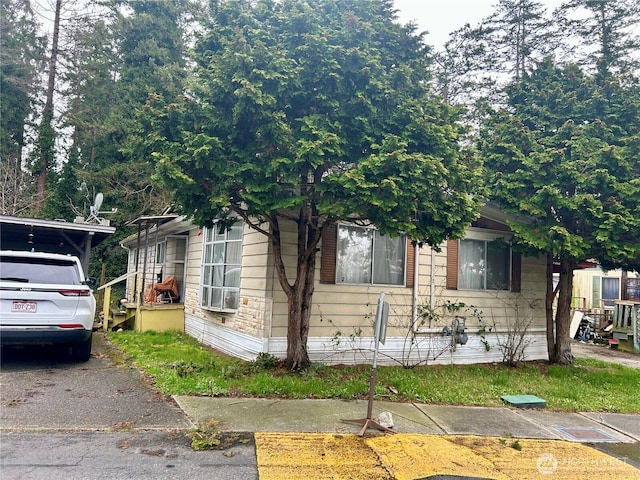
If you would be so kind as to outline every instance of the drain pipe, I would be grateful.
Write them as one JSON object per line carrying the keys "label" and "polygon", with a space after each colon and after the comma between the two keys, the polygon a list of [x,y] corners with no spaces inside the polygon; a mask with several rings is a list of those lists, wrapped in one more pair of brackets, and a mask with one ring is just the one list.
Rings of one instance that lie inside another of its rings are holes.
{"label": "drain pipe", "polygon": [[413,245],[414,251],[414,276],[412,298],[412,308],[413,330],[415,333],[418,329],[418,305],[419,283],[419,276],[420,254],[420,248],[417,242]]}
{"label": "drain pipe", "polygon": [[[435,267],[434,269],[435,261],[435,251],[432,246],[430,249],[431,256],[430,261],[430,304],[432,308],[435,303],[435,291],[434,287],[435,281]],[[428,326],[431,327],[431,322]]]}

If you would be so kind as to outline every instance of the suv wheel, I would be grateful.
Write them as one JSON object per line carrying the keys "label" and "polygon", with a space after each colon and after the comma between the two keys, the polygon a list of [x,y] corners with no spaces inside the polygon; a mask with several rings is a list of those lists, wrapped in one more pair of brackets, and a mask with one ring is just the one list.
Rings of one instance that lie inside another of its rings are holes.
{"label": "suv wheel", "polygon": [[85,362],[89,360],[91,352],[92,344],[92,335],[84,342],[71,345],[71,360],[79,362]]}

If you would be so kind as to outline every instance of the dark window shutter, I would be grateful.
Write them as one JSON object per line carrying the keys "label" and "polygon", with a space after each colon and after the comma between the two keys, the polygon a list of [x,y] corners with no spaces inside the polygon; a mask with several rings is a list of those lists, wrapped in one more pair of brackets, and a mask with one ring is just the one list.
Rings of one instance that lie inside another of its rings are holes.
{"label": "dark window shutter", "polygon": [[458,240],[447,240],[447,253],[446,284],[446,288],[449,289],[457,290],[458,286],[458,272],[459,250],[459,245]]}
{"label": "dark window shutter", "polygon": [[521,292],[521,274],[522,266],[521,268],[522,260],[522,254],[518,252],[514,252],[512,255],[511,283],[511,292]]}
{"label": "dark window shutter", "polygon": [[324,228],[322,233],[321,248],[320,279],[320,283],[333,284],[335,283],[336,270],[337,234],[337,225],[334,224]]}
{"label": "dark window shutter", "polygon": [[405,267],[406,275],[406,287],[410,288],[414,287],[415,265],[415,261],[416,247],[413,246],[411,240],[407,239],[407,243],[406,268]]}

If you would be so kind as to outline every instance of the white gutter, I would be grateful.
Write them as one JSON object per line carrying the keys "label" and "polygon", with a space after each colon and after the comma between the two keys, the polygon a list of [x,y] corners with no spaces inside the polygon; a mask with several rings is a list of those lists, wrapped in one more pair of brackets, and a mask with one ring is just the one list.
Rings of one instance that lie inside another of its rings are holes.
{"label": "white gutter", "polygon": [[414,276],[412,298],[412,320],[413,318],[412,327],[414,332],[416,332],[418,328],[418,306],[419,284],[419,276],[420,254],[420,249],[417,243],[413,246],[414,250]]}

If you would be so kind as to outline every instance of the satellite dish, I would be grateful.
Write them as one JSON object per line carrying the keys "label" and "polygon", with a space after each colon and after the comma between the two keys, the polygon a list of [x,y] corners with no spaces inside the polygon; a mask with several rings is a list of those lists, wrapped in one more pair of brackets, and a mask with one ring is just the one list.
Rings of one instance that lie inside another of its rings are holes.
{"label": "satellite dish", "polygon": [[98,215],[103,214],[110,213],[112,214],[117,212],[118,208],[112,208],[110,212],[101,212],[100,209],[102,205],[104,199],[103,194],[99,192],[95,197],[94,204],[90,208],[90,214],[86,221],[88,223],[103,224],[104,220]]}
{"label": "satellite dish", "polygon": [[95,198],[94,205],[94,210],[96,213],[99,212],[101,205],[102,207],[103,199],[103,195],[101,192],[97,193],[97,194]]}

